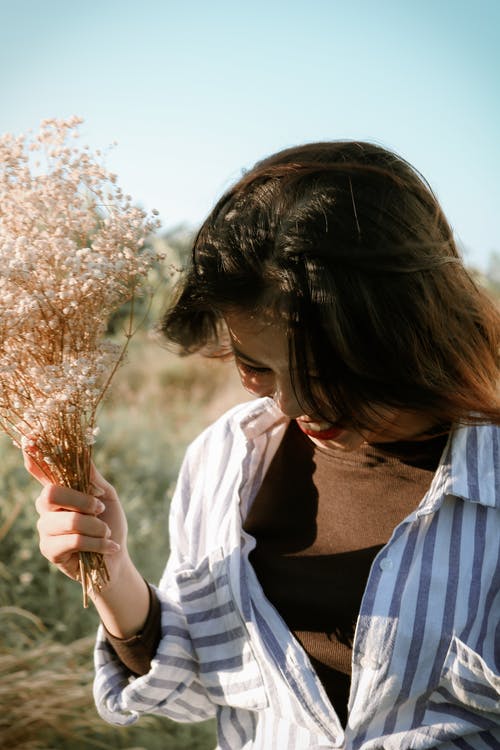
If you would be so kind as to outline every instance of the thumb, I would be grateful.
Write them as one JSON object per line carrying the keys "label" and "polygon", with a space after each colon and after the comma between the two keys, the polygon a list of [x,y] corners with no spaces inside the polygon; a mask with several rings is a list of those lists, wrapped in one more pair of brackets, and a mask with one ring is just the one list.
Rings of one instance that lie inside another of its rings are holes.
{"label": "thumb", "polygon": [[106,495],[108,498],[116,496],[116,492],[113,486],[105,479],[92,462],[90,473],[90,490],[95,496],[100,497]]}
{"label": "thumb", "polygon": [[57,484],[53,474],[48,465],[44,460],[36,446],[28,440],[23,437],[22,444],[22,449],[24,462],[24,466],[31,475],[43,485]]}

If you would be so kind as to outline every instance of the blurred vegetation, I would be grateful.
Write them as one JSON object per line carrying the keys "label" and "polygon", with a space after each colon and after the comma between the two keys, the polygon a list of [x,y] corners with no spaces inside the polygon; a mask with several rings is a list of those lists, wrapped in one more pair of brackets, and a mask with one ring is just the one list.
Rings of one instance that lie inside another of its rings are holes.
{"label": "blurred vegetation", "polygon": [[[25,472],[19,451],[0,435],[0,747],[22,750],[85,750],[92,748],[139,750],[211,750],[215,745],[214,722],[184,725],[153,717],[145,717],[131,728],[109,726],[98,717],[92,700],[92,653],[97,617],[93,609],[83,610],[80,587],[56,571],[38,552],[34,500],[40,489]],[[136,320],[143,320],[143,327],[131,341],[125,365],[120,369],[99,415],[100,434],[94,458],[101,472],[117,487],[129,519],[129,543],[133,559],[147,580],[158,581],[168,554],[167,525],[168,508],[180,462],[188,442],[229,406],[246,398],[231,365],[195,357],[181,359],[161,347],[147,331],[159,317],[179,267],[186,259],[191,232],[180,226],[167,237],[155,240],[164,245],[168,258],[151,272],[150,284],[157,292],[153,303],[146,297],[136,302]],[[495,295],[500,296],[500,254],[492,254],[490,272],[475,277]],[[129,313],[125,309],[116,315],[109,330],[117,336]]]}
{"label": "blurred vegetation", "polygon": [[[93,748],[140,750],[212,750],[216,743],[214,723],[178,724],[159,717],[143,717],[135,726],[124,728],[108,725],[97,715],[92,696],[93,663],[92,652],[98,618],[93,608],[83,609],[80,586],[59,573],[39,554],[34,503],[40,487],[24,470],[21,454],[4,435],[0,437],[0,747],[21,750],[81,750]],[[146,579],[158,582],[168,555],[167,523],[169,503],[182,457],[188,442],[224,410],[245,397],[231,365],[194,356],[183,360],[165,349],[148,330],[161,313],[182,259],[180,251],[166,246],[167,260],[152,272],[150,282],[156,293],[153,304],[146,297],[137,301],[136,320],[142,320],[142,327],[131,341],[125,363],[118,372],[99,415],[100,436],[95,447],[95,461],[101,472],[116,486],[124,505],[129,523],[129,547],[134,560]],[[129,313],[125,308],[112,322],[117,337]]]}
{"label": "blurred vegetation", "polygon": [[484,277],[487,288],[489,289],[496,298],[500,299],[500,252],[492,252],[490,255],[488,267],[487,271]]}

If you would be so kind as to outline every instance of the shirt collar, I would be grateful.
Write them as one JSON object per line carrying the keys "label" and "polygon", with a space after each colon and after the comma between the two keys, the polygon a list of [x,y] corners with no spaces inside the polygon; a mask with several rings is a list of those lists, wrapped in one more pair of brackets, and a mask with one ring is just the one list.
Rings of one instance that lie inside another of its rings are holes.
{"label": "shirt collar", "polygon": [[500,507],[500,428],[494,425],[461,426],[453,430],[431,485],[418,510],[418,515],[430,513],[438,509],[447,494],[459,497],[467,501],[491,507]]}
{"label": "shirt collar", "polygon": [[268,397],[265,397],[249,402],[248,407],[240,414],[239,425],[247,439],[254,440],[263,434],[267,433],[276,427],[280,428],[286,426],[290,420],[281,412],[272,399]]}
{"label": "shirt collar", "polygon": [[[456,496],[468,501],[491,507],[500,507],[500,427],[495,425],[480,425],[456,427],[451,433],[430,488],[418,509],[418,515],[434,512],[442,503],[447,494]],[[247,439],[254,440],[264,433],[283,428],[288,424],[289,420],[278,408],[272,399],[267,397],[251,401],[240,416],[239,424]]]}
{"label": "shirt collar", "polygon": [[500,427],[493,425],[478,425],[459,428],[455,432],[451,447],[451,461],[452,465],[451,486],[451,493],[473,502],[491,507],[500,507]]}

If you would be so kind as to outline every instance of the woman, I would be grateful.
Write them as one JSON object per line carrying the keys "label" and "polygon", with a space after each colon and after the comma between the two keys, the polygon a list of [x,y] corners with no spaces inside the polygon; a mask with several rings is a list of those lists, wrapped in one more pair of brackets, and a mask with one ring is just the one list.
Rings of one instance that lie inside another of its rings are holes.
{"label": "woman", "polygon": [[[260,162],[220,199],[195,240],[191,264],[163,324],[163,333],[185,353],[201,350],[211,356],[233,356],[245,388],[260,398],[231,410],[189,446],[170,511],[171,556],[158,589],[145,583],[127,554],[125,518],[114,489],[95,471],[95,498],[47,484],[37,502],[42,552],[72,578],[77,578],[77,552],[90,549],[107,555],[111,584],[93,599],[102,620],[96,652],[95,700],[104,719],[120,724],[132,723],[143,712],[159,713],[184,722],[217,716],[219,748],[390,748],[500,748],[499,673],[500,403],[498,393],[499,314],[490,300],[478,289],[460,262],[448,223],[428,186],[406,161],[378,146],[355,142],[331,142],[295,147]],[[44,480],[28,455],[27,468]]]}

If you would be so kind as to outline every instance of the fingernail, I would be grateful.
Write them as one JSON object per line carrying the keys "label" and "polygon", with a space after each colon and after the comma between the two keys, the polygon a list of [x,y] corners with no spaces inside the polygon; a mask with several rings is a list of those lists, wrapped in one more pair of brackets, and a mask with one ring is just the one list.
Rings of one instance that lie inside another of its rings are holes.
{"label": "fingernail", "polygon": [[91,483],[89,488],[90,492],[93,496],[97,498],[102,496],[105,494],[105,490],[98,486],[93,483]]}
{"label": "fingernail", "polygon": [[111,540],[109,540],[107,544],[108,550],[110,552],[120,551],[120,545],[117,543]]}
{"label": "fingernail", "polygon": [[103,512],[104,512],[106,506],[100,500],[96,499],[96,509],[97,515],[99,515]]}

